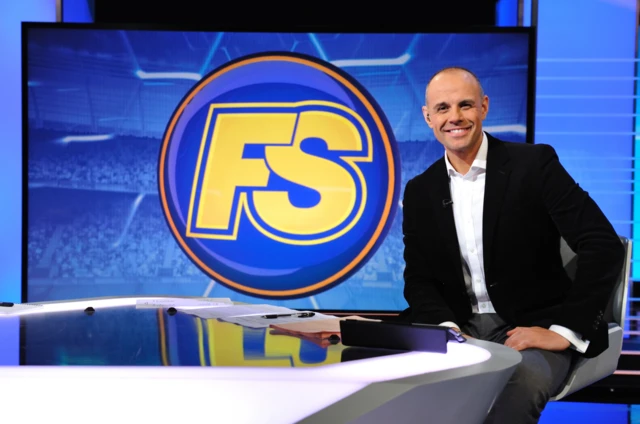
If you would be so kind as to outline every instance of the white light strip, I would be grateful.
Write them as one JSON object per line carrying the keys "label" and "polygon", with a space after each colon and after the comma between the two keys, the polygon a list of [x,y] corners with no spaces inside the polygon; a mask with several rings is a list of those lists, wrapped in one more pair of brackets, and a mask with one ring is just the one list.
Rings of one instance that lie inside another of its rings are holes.
{"label": "white light strip", "polygon": [[209,295],[216,283],[216,281],[212,279],[209,283],[203,295],[203,297],[208,297]]}
{"label": "white light strip", "polygon": [[97,135],[75,136],[66,136],[60,140],[64,143],[79,142],[92,142],[105,141],[113,138],[113,134],[105,134],[103,135]]}
{"label": "white light strip", "polygon": [[314,310],[315,309],[322,309],[319,306],[318,302],[315,296],[310,296],[310,298],[309,298],[312,304]]}
{"label": "white light strip", "polygon": [[515,124],[513,125],[501,125],[483,127],[485,131],[492,133],[513,132],[524,134],[526,134],[526,127],[523,125]]}
{"label": "white light strip", "polygon": [[203,77],[199,73],[186,72],[146,72],[141,70],[137,70],[135,75],[144,80],[165,79],[182,79],[198,81]]}
{"label": "white light strip", "polygon": [[572,76],[540,76],[535,78],[537,80],[562,81],[634,81],[640,79],[640,78],[636,77],[614,76],[590,76],[586,77]]}
{"label": "white light strip", "polygon": [[557,95],[537,95],[536,98],[539,99],[633,99],[640,98],[640,96],[630,95],[608,95],[610,94],[602,95],[578,95],[561,94]]}
{"label": "white light strip", "polygon": [[331,62],[334,66],[341,67],[352,67],[375,66],[397,66],[406,64],[411,58],[411,54],[406,53],[396,58],[378,59],[354,59],[336,60]]}
{"label": "white light strip", "polygon": [[561,63],[608,63],[631,63],[640,61],[640,59],[634,58],[538,58],[536,62]]}
{"label": "white light strip", "polygon": [[568,135],[591,136],[632,136],[638,134],[635,132],[626,132],[628,131],[621,132],[599,131],[586,131],[588,132],[580,131],[536,131],[536,135]]}
{"label": "white light strip", "polygon": [[486,350],[470,344],[448,343],[448,354],[414,351],[365,359],[329,364],[318,367],[295,367],[291,368],[279,367],[224,366],[218,367],[166,367],[76,366],[72,367],[40,366],[0,367],[0,382],[6,378],[39,377],[56,379],[60,375],[65,375],[64,379],[85,378],[89,373],[102,379],[114,378],[119,380],[136,379],[153,379],[158,378],[168,380],[178,379],[240,381],[301,381],[331,383],[356,383],[361,384],[386,381],[477,364],[487,361],[492,355]]}
{"label": "white light strip", "polygon": [[535,116],[538,117],[594,117],[598,118],[609,117],[640,117],[640,114],[632,113],[536,113]]}
{"label": "white light strip", "polygon": [[[174,297],[164,296],[141,296],[143,297],[100,298],[71,300],[60,302],[29,303],[23,304],[16,304],[14,307],[16,312],[0,314],[0,319],[7,317],[29,315],[57,312],[82,311],[89,307],[93,307],[94,309],[127,306],[135,306],[139,300],[154,300],[175,299]],[[184,302],[188,302],[188,297]]]}

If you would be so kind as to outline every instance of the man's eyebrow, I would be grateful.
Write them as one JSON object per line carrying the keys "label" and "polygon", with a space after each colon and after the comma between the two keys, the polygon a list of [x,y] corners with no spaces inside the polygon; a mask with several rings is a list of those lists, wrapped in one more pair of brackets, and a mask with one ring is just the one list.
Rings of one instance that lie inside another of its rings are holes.
{"label": "man's eyebrow", "polygon": [[[468,104],[473,106],[474,104],[475,106],[475,101],[472,99],[464,99],[458,102],[459,106],[460,105]],[[446,107],[450,105],[445,101],[444,101],[436,104],[435,103],[434,109],[438,109],[441,107]]]}

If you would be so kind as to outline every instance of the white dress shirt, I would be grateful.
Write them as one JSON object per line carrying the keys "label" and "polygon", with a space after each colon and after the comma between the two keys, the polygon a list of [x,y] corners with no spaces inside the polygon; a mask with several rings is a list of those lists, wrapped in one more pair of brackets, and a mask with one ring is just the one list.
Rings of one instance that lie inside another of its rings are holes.
{"label": "white dress shirt", "polygon": [[[482,230],[484,198],[488,144],[487,136],[483,132],[483,139],[479,150],[468,172],[463,175],[455,170],[445,153],[445,161],[450,183],[451,199],[458,241],[462,260],[464,280],[471,303],[473,313],[496,313],[486,289],[484,267],[483,235]],[[549,329],[569,340],[573,348],[580,352],[584,353],[589,345],[589,341],[584,341],[580,335],[565,327],[553,324]],[[441,325],[459,328],[454,322],[446,322]]]}

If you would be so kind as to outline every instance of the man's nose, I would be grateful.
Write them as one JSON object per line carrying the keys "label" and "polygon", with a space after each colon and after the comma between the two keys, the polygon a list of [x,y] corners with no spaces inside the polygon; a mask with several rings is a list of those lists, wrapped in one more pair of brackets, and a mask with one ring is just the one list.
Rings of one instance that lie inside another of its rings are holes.
{"label": "man's nose", "polygon": [[455,122],[459,122],[463,120],[463,117],[462,112],[460,108],[452,108],[451,111],[449,118],[450,122],[455,123]]}

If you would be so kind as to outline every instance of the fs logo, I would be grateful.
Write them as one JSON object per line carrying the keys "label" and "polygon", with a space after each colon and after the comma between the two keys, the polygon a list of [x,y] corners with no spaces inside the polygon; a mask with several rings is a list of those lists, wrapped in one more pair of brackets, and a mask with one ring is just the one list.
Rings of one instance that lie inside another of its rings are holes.
{"label": "fs logo", "polygon": [[382,242],[394,217],[399,194],[399,162],[395,140],[385,117],[371,96],[349,75],[327,63],[311,57],[286,53],[275,53],[245,57],[225,65],[206,76],[186,95],[173,114],[164,137],[159,164],[159,189],[164,213],[174,237],[191,260],[213,279],[246,294],[269,298],[291,298],[311,295],[327,289],[351,276],[376,250]]}

